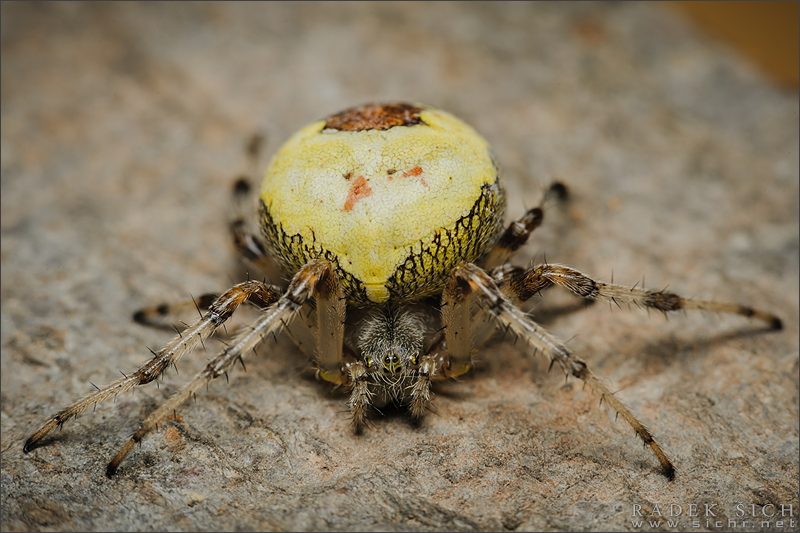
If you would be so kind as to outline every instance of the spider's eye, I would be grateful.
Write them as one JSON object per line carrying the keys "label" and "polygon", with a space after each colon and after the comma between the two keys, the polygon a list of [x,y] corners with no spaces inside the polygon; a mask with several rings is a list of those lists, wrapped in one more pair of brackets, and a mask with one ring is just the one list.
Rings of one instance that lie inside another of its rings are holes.
{"label": "spider's eye", "polygon": [[383,367],[385,371],[394,374],[398,372],[401,369],[402,365],[400,357],[396,354],[385,355],[383,362]]}

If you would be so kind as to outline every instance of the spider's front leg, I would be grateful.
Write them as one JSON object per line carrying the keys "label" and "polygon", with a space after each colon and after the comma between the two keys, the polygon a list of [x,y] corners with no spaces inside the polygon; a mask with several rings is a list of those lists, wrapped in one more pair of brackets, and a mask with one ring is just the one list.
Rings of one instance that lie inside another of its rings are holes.
{"label": "spider's front leg", "polygon": [[342,286],[335,271],[331,268],[328,274],[317,283],[315,295],[316,313],[316,352],[315,361],[318,376],[327,382],[339,385],[352,380],[343,365],[344,329],[346,309],[346,300]]}
{"label": "spider's front leg", "polygon": [[444,331],[444,339],[447,350],[447,361],[443,372],[449,377],[456,378],[470,371],[472,367],[472,354],[475,345],[473,335],[475,321],[477,317],[473,308],[478,296],[477,292],[469,290],[462,278],[456,275],[452,275],[447,283],[442,294],[441,312]]}
{"label": "spider's front leg", "polygon": [[324,285],[330,276],[336,276],[330,263],[324,260],[314,260],[303,267],[294,275],[285,293],[262,311],[258,319],[252,324],[243,328],[226,348],[213,359],[185,385],[163,403],[142,422],[139,428],[125,443],[107,466],[106,475],[112,476],[133,447],[185,402],[211,381],[227,373],[228,369],[247,352],[254,349],[262,340],[286,324],[305,303],[316,294],[319,287]]}
{"label": "spider's front leg", "polygon": [[[417,363],[414,379],[410,391],[411,402],[410,409],[413,419],[420,420],[429,407],[432,397],[431,386],[433,381],[459,377],[472,369],[472,356],[476,340],[485,337],[485,332],[480,326],[480,320],[473,305],[476,301],[477,293],[463,290],[458,286],[462,283],[457,276],[451,276],[444,288],[440,307],[442,326],[441,337],[436,339],[429,349],[427,354],[421,357]],[[433,351],[447,347],[442,355]]]}
{"label": "spider's front leg", "polygon": [[462,263],[454,272],[455,286],[463,294],[462,301],[469,301],[470,298],[477,297],[487,311],[502,325],[511,329],[521,337],[534,349],[543,353],[550,359],[551,365],[557,363],[566,374],[580,379],[593,390],[633,428],[636,433],[651,450],[660,462],[663,474],[669,479],[673,479],[675,471],[672,463],[648,430],[633,414],[608,388],[600,379],[593,374],[584,361],[575,356],[567,347],[510,301],[487,273],[474,264]]}
{"label": "spider's front leg", "polygon": [[777,330],[782,329],[782,320],[774,314],[747,306],[731,303],[685,298],[671,292],[664,291],[646,290],[635,287],[628,287],[597,281],[572,268],[556,264],[545,264],[535,266],[527,270],[515,267],[508,268],[503,273],[501,286],[506,294],[523,301],[542,290],[552,286],[560,286],[581,297],[590,300],[605,300],[619,304],[625,303],[666,312],[691,309],[736,314],[766,322],[770,328]]}
{"label": "spider's front leg", "polygon": [[[204,311],[208,311],[219,297],[218,293],[206,293],[197,297],[193,297],[189,300],[167,303],[163,303],[139,309],[133,313],[132,319],[140,325],[160,329],[181,332],[190,326],[180,318],[193,312],[202,316]],[[263,299],[255,292],[244,302],[262,310],[273,301]],[[274,294],[279,294],[283,290],[276,286],[272,286]]]}
{"label": "spider's front leg", "polygon": [[460,287],[461,282],[457,276],[451,276],[444,288],[440,307],[442,330],[436,337],[424,356],[419,359],[410,393],[411,401],[410,410],[413,418],[419,421],[427,410],[432,400],[431,386],[433,381],[457,378],[472,370],[472,358],[475,346],[480,344],[491,336],[494,327],[483,319],[480,310],[476,308],[477,294],[471,291],[464,291]]}
{"label": "spider's front leg", "polygon": [[52,416],[34,433],[26,441],[23,450],[25,454],[34,448],[53,430],[92,406],[137,386],[149,383],[159,378],[170,365],[175,365],[180,358],[191,351],[214,333],[234,312],[245,301],[254,298],[264,303],[276,302],[280,294],[280,289],[257,281],[247,281],[236,285],[214,300],[205,314],[166,344],[163,348],[153,354],[153,358],[136,371],[119,379],[73,403]]}

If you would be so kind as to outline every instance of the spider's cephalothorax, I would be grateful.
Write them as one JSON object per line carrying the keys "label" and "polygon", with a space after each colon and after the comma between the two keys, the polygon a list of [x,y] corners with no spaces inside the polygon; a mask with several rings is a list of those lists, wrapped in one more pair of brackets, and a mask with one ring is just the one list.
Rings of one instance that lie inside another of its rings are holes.
{"label": "spider's cephalothorax", "polygon": [[[36,447],[48,433],[93,405],[136,386],[153,381],[222,326],[243,302],[260,308],[258,320],[243,329],[196,376],[146,418],[109,464],[106,473],[111,476],[136,443],[209,382],[220,376],[267,337],[285,328],[313,361],[320,378],[349,389],[349,406],[355,430],[361,430],[372,408],[390,402],[408,406],[414,418],[420,418],[430,405],[432,382],[465,374],[472,368],[472,355],[498,325],[515,333],[534,352],[540,352],[567,375],[581,380],[634,429],[660,462],[662,471],[671,480],[675,467],[647,429],[580,358],[518,306],[535,294],[556,285],[588,300],[605,300],[668,312],[691,309],[733,313],[764,321],[776,330],[783,326],[776,315],[742,305],[684,298],[671,292],[630,288],[597,281],[572,268],[550,263],[517,268],[507,262],[542,221],[544,200],[566,198],[566,188],[557,182],[549,188],[541,204],[503,228],[504,196],[489,145],[471,127],[444,111],[421,105],[394,103],[354,107],[308,125],[290,138],[271,160],[259,196],[260,236],[248,231],[245,214],[239,209],[230,224],[234,243],[246,261],[268,272],[279,270],[290,280],[283,287],[249,279],[220,294],[205,294],[190,303],[156,305],[134,313],[135,321],[162,326],[179,311],[195,306],[205,310],[201,318],[181,331],[136,372],[128,374],[56,413],[24,443],[26,452]],[[239,179],[233,189],[239,206],[250,189],[248,180]],[[259,143],[252,142],[248,148],[255,161]]]}

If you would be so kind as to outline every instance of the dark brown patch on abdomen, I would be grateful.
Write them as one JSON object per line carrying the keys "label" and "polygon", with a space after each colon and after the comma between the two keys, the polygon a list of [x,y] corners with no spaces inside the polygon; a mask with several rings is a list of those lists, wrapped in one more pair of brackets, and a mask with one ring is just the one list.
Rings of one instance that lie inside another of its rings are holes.
{"label": "dark brown patch on abdomen", "polygon": [[349,108],[327,118],[325,128],[343,131],[358,131],[375,129],[384,130],[399,126],[410,126],[423,123],[419,116],[422,109],[407,103],[385,103],[381,104],[373,103]]}

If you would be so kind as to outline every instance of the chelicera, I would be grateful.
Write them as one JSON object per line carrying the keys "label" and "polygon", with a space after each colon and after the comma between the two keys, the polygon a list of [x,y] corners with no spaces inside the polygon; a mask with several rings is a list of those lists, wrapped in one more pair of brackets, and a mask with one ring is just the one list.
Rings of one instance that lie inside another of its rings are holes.
{"label": "chelicera", "polygon": [[[520,307],[532,296],[556,285],[588,300],[605,300],[668,312],[693,309],[737,314],[766,322],[774,330],[783,327],[778,316],[743,305],[685,298],[671,292],[632,288],[598,281],[568,266],[544,263],[522,268],[508,262],[543,220],[543,203],[504,226],[505,197],[499,173],[488,144],[475,130],[446,111],[420,105],[393,103],[356,106],[304,127],[283,145],[270,162],[259,193],[259,232],[250,232],[242,201],[251,190],[247,180],[237,180],[233,193],[240,207],[230,226],[234,243],[247,262],[266,271],[279,270],[288,282],[284,285],[247,280],[220,294],[203,295],[194,303],[204,311],[135,372],[121,377],[53,415],[23,445],[26,453],[35,447],[53,430],[90,407],[140,385],[152,382],[221,327],[244,302],[260,308],[257,320],[241,329],[207,366],[148,416],[108,464],[107,475],[112,475],[136,444],[206,385],[222,375],[268,337],[286,330],[312,360],[320,379],[349,390],[348,404],[354,430],[361,431],[374,409],[388,403],[407,406],[412,417],[419,420],[430,406],[433,382],[464,376],[473,366],[473,355],[498,327],[513,331],[531,352],[540,352],[567,375],[583,381],[635,431],[656,457],[666,478],[672,479],[676,469],[654,437],[587,364]],[[187,302],[146,307],[133,317],[144,324],[164,324]],[[566,198],[567,188],[556,182],[542,200]]]}

